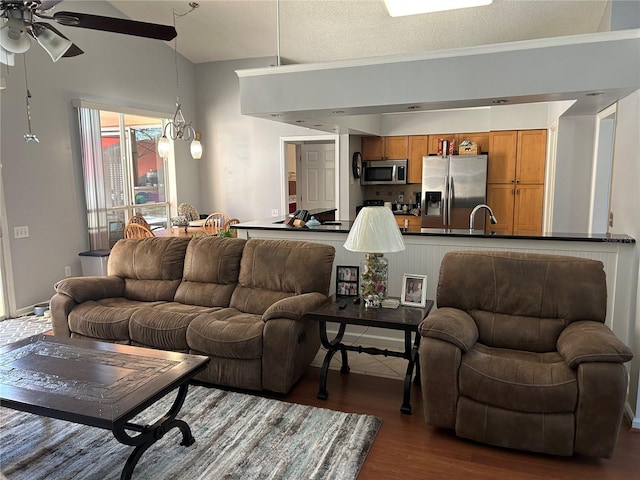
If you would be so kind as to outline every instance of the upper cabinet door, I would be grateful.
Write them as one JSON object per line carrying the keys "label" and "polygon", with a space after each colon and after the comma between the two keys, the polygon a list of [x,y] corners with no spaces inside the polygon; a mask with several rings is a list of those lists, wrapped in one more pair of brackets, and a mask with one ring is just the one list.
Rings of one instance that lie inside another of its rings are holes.
{"label": "upper cabinet door", "polygon": [[[428,140],[428,155],[437,155],[438,151],[439,143],[440,139],[447,140],[450,146],[452,141],[455,141],[455,152],[457,152],[457,146],[458,148],[457,140],[458,134],[448,133],[443,134],[430,134]],[[445,155],[447,154],[443,152]]]}
{"label": "upper cabinet door", "polygon": [[418,135],[416,136],[409,136],[408,174],[407,179],[407,183],[413,184],[422,182],[422,169],[423,157],[427,155],[427,135]]}
{"label": "upper cabinet door", "polygon": [[492,131],[489,135],[489,151],[487,177],[487,183],[515,183],[516,177],[516,172],[515,168],[518,136],[516,131]]}
{"label": "upper cabinet door", "polygon": [[516,178],[518,183],[533,184],[544,184],[546,157],[546,148],[547,130],[523,130],[518,132],[517,139],[517,149]]}
{"label": "upper cabinet door", "polygon": [[362,137],[362,154],[363,160],[379,160],[383,159],[384,153],[384,142],[382,137]]}
{"label": "upper cabinet door", "polygon": [[384,137],[385,142],[384,153],[385,151],[384,157],[387,159],[408,159],[408,136],[391,136],[389,137]]}

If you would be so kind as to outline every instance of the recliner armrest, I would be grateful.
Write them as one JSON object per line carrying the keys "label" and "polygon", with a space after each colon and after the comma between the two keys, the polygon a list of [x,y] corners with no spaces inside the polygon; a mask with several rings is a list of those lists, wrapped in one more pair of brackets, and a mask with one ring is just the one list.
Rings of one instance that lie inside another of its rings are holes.
{"label": "recliner armrest", "polygon": [[61,280],[55,284],[55,289],[57,293],[65,294],[70,297],[77,303],[82,303],[91,300],[96,300],[104,298],[119,297],[123,295],[124,289],[124,281],[121,277],[115,276],[99,277],[72,277]]}
{"label": "recliner armrest", "polygon": [[420,336],[439,339],[452,344],[456,346],[465,352],[469,351],[477,341],[479,334],[477,326],[475,322],[471,316],[463,310],[447,307],[443,307],[431,312],[422,322],[419,327]]}
{"label": "recliner armrest", "polygon": [[623,363],[633,359],[633,353],[623,342],[619,340],[607,326],[601,323],[593,321],[576,321],[568,325],[559,336],[557,343],[557,350],[570,367],[574,369],[582,362],[600,362]]}
{"label": "recliner armrest", "polygon": [[263,322],[276,318],[286,318],[295,320],[299,320],[302,316],[327,300],[326,296],[317,292],[310,292],[281,299],[273,304],[263,313],[262,318]]}

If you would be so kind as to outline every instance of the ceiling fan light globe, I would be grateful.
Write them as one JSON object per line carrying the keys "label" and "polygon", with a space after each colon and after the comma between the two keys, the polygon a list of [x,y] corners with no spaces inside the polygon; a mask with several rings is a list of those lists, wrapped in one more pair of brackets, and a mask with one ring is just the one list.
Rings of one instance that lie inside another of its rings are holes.
{"label": "ceiling fan light globe", "polygon": [[54,32],[48,29],[42,29],[36,37],[37,42],[42,46],[52,59],[56,63],[69,49],[73,44],[71,41],[58,35]]}
{"label": "ceiling fan light globe", "polygon": [[15,21],[17,19],[10,19],[0,30],[0,46],[10,53],[17,54],[23,53],[29,50],[31,44],[22,24],[19,20]]}

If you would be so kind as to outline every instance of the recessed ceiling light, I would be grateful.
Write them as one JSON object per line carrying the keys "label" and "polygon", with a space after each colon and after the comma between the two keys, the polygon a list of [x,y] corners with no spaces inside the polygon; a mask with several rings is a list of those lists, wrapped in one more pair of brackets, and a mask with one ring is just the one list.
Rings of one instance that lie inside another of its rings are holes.
{"label": "recessed ceiling light", "polygon": [[426,1],[404,0],[384,0],[385,4],[390,16],[394,17],[421,14],[449,10],[482,6],[491,4],[493,0],[432,0]]}
{"label": "recessed ceiling light", "polygon": [[586,96],[598,96],[603,95],[603,92],[590,92],[592,93],[587,93]]}
{"label": "recessed ceiling light", "polygon": [[306,121],[302,120],[297,120],[294,122],[299,123],[303,123]]}
{"label": "recessed ceiling light", "polygon": [[420,106],[416,105],[411,105],[413,106],[409,106],[408,105],[407,110],[416,110],[421,108]]}
{"label": "recessed ceiling light", "polygon": [[321,127],[324,125],[320,124],[315,124],[317,125],[313,125],[313,127]]}
{"label": "recessed ceiling light", "polygon": [[333,111],[332,114],[342,114],[346,112],[343,110],[335,110],[337,111]]}
{"label": "recessed ceiling light", "polygon": [[269,115],[272,117],[281,117],[282,115],[278,113],[273,113]]}
{"label": "recessed ceiling light", "polygon": [[497,105],[508,103],[508,100],[504,99],[498,99],[491,102],[494,104],[499,104]]}

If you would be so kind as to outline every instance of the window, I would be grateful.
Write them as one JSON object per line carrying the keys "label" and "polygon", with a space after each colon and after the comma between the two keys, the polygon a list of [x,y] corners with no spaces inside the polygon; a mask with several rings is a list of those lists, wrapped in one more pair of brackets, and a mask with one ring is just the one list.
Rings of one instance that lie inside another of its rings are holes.
{"label": "window", "polygon": [[102,108],[79,108],[83,164],[90,244],[90,249],[111,248],[123,235],[124,227],[131,216],[137,214],[143,215],[152,228],[166,228],[169,223],[170,205],[168,192],[169,178],[173,173],[166,160],[157,154],[157,143],[162,134],[165,119],[152,116],[118,112]]}

